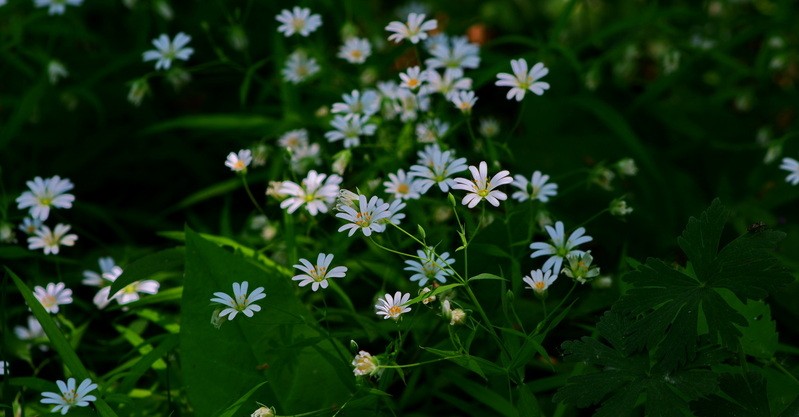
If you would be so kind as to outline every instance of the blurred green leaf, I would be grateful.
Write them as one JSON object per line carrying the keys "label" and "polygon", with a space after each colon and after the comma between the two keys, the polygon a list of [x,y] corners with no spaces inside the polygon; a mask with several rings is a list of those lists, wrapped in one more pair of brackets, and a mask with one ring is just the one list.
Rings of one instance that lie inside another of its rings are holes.
{"label": "blurred green leaf", "polygon": [[233,130],[244,130],[267,131],[279,123],[274,119],[268,118],[264,116],[257,115],[235,114],[207,114],[205,115],[193,115],[180,117],[155,124],[143,130],[142,134],[148,135],[178,129],[191,129],[209,131],[220,130],[224,131]]}
{"label": "blurred green leaf", "polygon": [[[274,404],[282,413],[291,414],[327,409],[343,404],[355,389],[349,354],[338,342],[328,338],[320,331],[304,306],[296,297],[293,282],[284,276],[268,274],[246,257],[229,252],[188,229],[186,233],[186,270],[183,296],[180,341],[181,360],[185,379],[192,382],[187,387],[188,396],[200,416],[216,416],[230,404],[231,398],[239,398],[264,380],[269,381],[258,392],[264,403]],[[257,303],[263,308],[251,318],[241,315],[215,329],[211,323],[211,317],[216,306],[210,302],[214,292],[231,292],[232,282],[249,281],[251,291],[260,286],[265,287],[266,298]]]}
{"label": "blurred green leaf", "polygon": [[[20,278],[5,266],[5,271],[12,279],[33,314],[39,322],[53,347],[65,365],[79,382],[92,377],[82,363],[70,344],[41,304],[35,297],[31,291]],[[101,397],[100,393],[96,391],[95,395],[97,399],[94,404],[101,417],[117,417],[117,415]]]}
{"label": "blurred green leaf", "polygon": [[163,250],[136,260],[125,267],[122,274],[112,283],[110,294],[115,294],[127,286],[135,282],[150,279],[155,275],[162,272],[171,271],[177,271],[182,269],[185,257],[185,250],[182,246],[174,248]]}

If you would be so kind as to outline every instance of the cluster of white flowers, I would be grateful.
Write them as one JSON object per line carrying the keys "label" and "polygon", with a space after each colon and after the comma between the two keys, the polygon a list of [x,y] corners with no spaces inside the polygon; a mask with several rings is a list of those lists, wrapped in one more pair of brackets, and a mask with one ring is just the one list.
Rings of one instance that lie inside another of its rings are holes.
{"label": "cluster of white flowers", "polygon": [[74,195],[66,193],[75,187],[69,179],[63,179],[57,175],[46,180],[36,176],[33,181],[26,182],[29,190],[22,193],[16,200],[18,209],[28,209],[30,217],[24,219],[19,229],[27,234],[28,248],[32,250],[42,249],[45,255],[58,254],[61,246],[73,246],[77,239],[77,235],[68,233],[72,226],[59,223],[52,229],[42,223],[49,218],[51,208],[61,208],[66,209],[71,208],[75,199]]}
{"label": "cluster of white flowers", "polygon": [[140,293],[152,294],[156,294],[160,287],[160,283],[154,280],[147,280],[135,281],[129,284],[114,294],[110,294],[111,286],[122,274],[123,270],[120,266],[116,265],[114,260],[110,257],[99,258],[100,273],[86,269],[83,273],[84,278],[82,283],[89,286],[98,287],[99,289],[93,300],[98,309],[104,309],[111,301],[115,301],[120,305],[124,305],[132,303],[140,299]]}

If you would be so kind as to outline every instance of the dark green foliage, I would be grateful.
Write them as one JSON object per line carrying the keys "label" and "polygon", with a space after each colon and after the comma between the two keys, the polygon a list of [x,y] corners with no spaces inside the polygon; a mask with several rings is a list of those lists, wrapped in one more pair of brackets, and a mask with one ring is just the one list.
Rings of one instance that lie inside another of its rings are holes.
{"label": "dark green foliage", "polygon": [[[775,351],[777,336],[767,305],[757,301],[793,279],[770,250],[784,237],[784,233],[768,230],[751,231],[718,250],[728,212],[717,199],[699,218],[691,218],[678,243],[688,257],[688,267],[674,267],[652,257],[624,277],[631,287],[598,324],[597,329],[606,343],[588,337],[562,344],[567,359],[597,368],[600,372],[573,376],[553,399],[580,407],[602,403],[596,416],[630,416],[643,397],[647,416],[674,416],[691,415],[691,401],[704,398],[699,404],[706,410],[721,413],[703,415],[768,415],[768,401],[765,397],[765,380],[761,374],[717,375],[712,368],[730,353],[739,352],[768,360]],[[750,397],[744,402],[729,402],[740,395]]]}

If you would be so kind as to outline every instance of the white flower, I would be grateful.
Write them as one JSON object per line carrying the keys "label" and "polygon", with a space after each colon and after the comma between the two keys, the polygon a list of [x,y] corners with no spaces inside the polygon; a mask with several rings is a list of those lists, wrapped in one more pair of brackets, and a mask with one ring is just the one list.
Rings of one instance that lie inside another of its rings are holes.
{"label": "white flower", "polygon": [[550,179],[549,175],[544,175],[539,171],[535,171],[529,181],[524,177],[520,175],[515,175],[512,185],[520,190],[515,192],[512,195],[513,198],[521,202],[529,200],[538,200],[542,202],[548,202],[549,198],[557,195],[558,185],[553,183],[546,183]]}
{"label": "white flower", "polygon": [[479,48],[478,44],[469,43],[468,39],[464,36],[449,38],[444,34],[431,37],[426,43],[426,47],[433,57],[425,60],[425,65],[429,68],[433,69],[438,68],[455,68],[459,69],[470,68],[474,69],[480,65]]}
{"label": "white flower", "polygon": [[449,131],[449,124],[437,118],[432,119],[417,123],[415,130],[418,142],[423,143],[434,143],[443,137]]}
{"label": "white flower", "polygon": [[507,95],[507,99],[515,98],[518,102],[524,98],[527,89],[537,95],[541,95],[550,88],[549,84],[538,80],[548,74],[548,69],[540,62],[536,64],[528,71],[527,63],[525,59],[519,59],[517,60],[511,60],[511,64],[513,71],[513,75],[506,73],[500,73],[497,75],[498,79],[495,83],[496,86],[512,87]]}
{"label": "white flower", "polygon": [[462,199],[462,204],[466,205],[470,208],[475,207],[480,201],[484,199],[494,206],[498,208],[500,200],[506,200],[508,195],[494,188],[513,182],[507,170],[501,171],[488,180],[487,165],[486,161],[481,161],[478,168],[474,166],[468,166],[474,180],[459,178],[454,179],[455,185],[451,188],[468,191],[470,192]]}
{"label": "white flower", "polygon": [[408,265],[404,270],[416,273],[409,278],[413,282],[418,281],[420,286],[425,286],[428,280],[435,280],[441,283],[446,283],[446,277],[452,274],[451,266],[456,260],[449,258],[449,253],[445,252],[438,256],[432,248],[427,248],[424,250],[417,250],[418,260],[406,260],[404,263]]}
{"label": "white flower", "polygon": [[425,87],[426,92],[438,92],[445,96],[448,100],[452,100],[461,90],[470,90],[472,87],[472,78],[464,77],[463,70],[455,68],[447,68],[443,75],[436,71],[431,69],[426,71],[427,84]]}
{"label": "white flower", "polygon": [[390,112],[392,117],[399,113],[401,121],[406,122],[411,121],[416,119],[419,111],[425,111],[429,110],[430,104],[430,98],[421,88],[417,94],[405,88],[398,88],[395,93],[395,98],[392,104]]}
{"label": "white flower", "polygon": [[184,47],[191,41],[191,37],[180,31],[171,42],[167,34],[161,34],[158,38],[153,40],[152,43],[156,48],[155,50],[149,50],[143,53],[143,58],[144,62],[156,60],[155,70],[170,68],[173,60],[178,59],[187,61],[194,52],[193,48]]}
{"label": "white flower", "polygon": [[540,269],[531,271],[530,276],[524,276],[522,280],[530,286],[526,288],[531,289],[540,295],[544,294],[552,283],[557,279],[558,274],[552,274],[552,270],[547,269],[545,273]]}
{"label": "white flower", "polygon": [[282,70],[282,74],[284,79],[294,84],[299,84],[317,73],[320,69],[316,59],[307,56],[305,52],[301,50],[298,50],[289,55],[289,56],[285,66]]}
{"label": "white flower", "polygon": [[238,150],[238,154],[233,152],[229,153],[226,159],[225,166],[229,167],[232,171],[237,172],[246,172],[248,167],[252,161],[252,154],[251,150],[247,149]]}
{"label": "white flower", "polygon": [[276,20],[282,24],[276,29],[286,37],[293,36],[296,32],[305,37],[322,25],[322,20],[320,14],[311,14],[311,10],[307,8],[301,8],[296,6],[290,11],[287,9],[282,10],[279,15],[276,16]]}
{"label": "white flower", "polygon": [[350,117],[342,116],[336,116],[331,123],[331,126],[336,129],[325,133],[325,137],[331,142],[342,140],[345,148],[352,148],[360,145],[360,138],[362,135],[371,136],[375,133],[377,126],[374,124],[367,124],[368,116],[354,115]]}
{"label": "white flower", "polygon": [[17,228],[28,235],[33,235],[42,225],[42,221],[37,218],[25,217],[23,221]]}
{"label": "white flower", "polygon": [[27,320],[28,327],[20,326],[15,326],[14,331],[17,337],[21,340],[30,342],[47,338],[47,337],[41,325],[37,319],[33,316],[29,316]]}
{"label": "white flower", "polygon": [[415,90],[419,88],[426,79],[427,71],[422,72],[419,66],[415,66],[407,68],[406,72],[400,73],[399,76],[401,80],[399,87],[404,88],[411,90]]}
{"label": "white flower", "polygon": [[59,305],[71,304],[73,300],[72,297],[72,290],[68,289],[62,281],[56,284],[52,283],[47,284],[46,288],[39,286],[35,286],[33,293],[35,297],[42,305],[47,312],[55,314],[59,312]]}
{"label": "white flower", "polygon": [[0,222],[0,243],[16,243],[16,239],[12,224],[3,222]]}
{"label": "white flower", "polygon": [[291,196],[279,204],[281,208],[287,208],[289,213],[293,213],[298,209],[304,205],[306,209],[312,216],[316,216],[320,212],[325,214],[328,210],[328,206],[334,203],[340,189],[339,185],[342,181],[341,177],[335,174],[329,176],[326,174],[318,174],[315,170],[311,170],[305,179],[299,185],[290,181],[284,181],[281,185],[278,191],[279,194]]}
{"label": "white flower", "polygon": [[352,236],[359,228],[365,236],[370,236],[373,232],[380,233],[384,231],[386,226],[379,220],[391,217],[392,213],[389,211],[390,205],[384,202],[374,195],[367,203],[367,197],[361,194],[358,198],[357,210],[347,205],[342,205],[338,206],[339,212],[335,216],[349,222],[338,229],[339,232],[349,230],[349,236]]}
{"label": "white flower", "polygon": [[63,15],[66,9],[66,5],[74,6],[76,7],[82,4],[83,0],[34,0],[35,7],[43,8],[44,7],[48,7],[48,15]]}
{"label": "white flower", "polygon": [[35,236],[28,237],[28,247],[30,250],[43,249],[45,255],[52,254],[58,254],[60,245],[67,246],[73,246],[78,237],[74,234],[67,234],[71,226],[58,223],[53,231],[47,226],[43,226],[35,232]]}
{"label": "white flower", "polygon": [[228,316],[227,320],[233,320],[238,313],[241,312],[248,317],[252,317],[254,313],[260,311],[262,307],[253,303],[266,297],[263,287],[258,287],[251,293],[247,295],[248,283],[249,282],[245,281],[241,283],[233,283],[233,288],[234,298],[223,292],[215,292],[211,301],[225,305],[227,307],[220,312],[220,317]]}
{"label": "white flower", "polygon": [[337,56],[353,64],[362,64],[370,56],[372,51],[371,46],[368,40],[363,38],[352,37],[347,39],[341,47]]}
{"label": "white flower", "polygon": [[[406,205],[401,199],[396,199],[391,202],[388,209],[389,215],[387,218],[379,220],[380,223],[386,224],[391,223],[399,226],[401,220],[405,218],[405,214],[399,211],[406,207]],[[384,203],[382,200],[378,198],[378,206]]]}
{"label": "white flower", "polygon": [[425,14],[410,13],[407,19],[407,23],[396,21],[390,22],[384,29],[392,33],[387,39],[396,43],[400,43],[403,39],[408,39],[411,43],[415,44],[422,40],[427,39],[428,35],[426,32],[437,28],[437,21],[433,19],[424,22]]}
{"label": "white flower", "polygon": [[90,402],[96,401],[95,395],[86,395],[90,392],[97,389],[98,385],[94,383],[89,379],[84,379],[76,389],[76,378],[69,378],[66,382],[59,380],[56,383],[61,393],[51,392],[43,392],[41,396],[45,397],[39,401],[43,404],[53,404],[57,405],[50,412],[56,412],[60,411],[62,415],[67,414],[71,406],[84,407],[88,407]]}
{"label": "white flower", "polygon": [[790,174],[786,177],[786,181],[791,184],[795,185],[799,184],[799,161],[792,158],[787,157],[783,159],[780,168],[789,172]]}
{"label": "white flower", "polygon": [[375,306],[377,315],[381,316],[385,319],[391,318],[395,320],[398,320],[402,314],[409,312],[411,308],[403,305],[409,301],[410,297],[410,293],[403,294],[398,290],[393,297],[389,294],[385,294],[384,298],[379,298],[378,302]]}
{"label": "white flower", "polygon": [[[142,281],[135,281],[129,284],[108,299],[109,302],[115,299],[121,305],[132,303],[140,299],[139,293],[155,294],[158,292],[160,285],[157,281],[151,280],[144,280]],[[123,273],[123,269],[115,265],[110,272],[103,273],[102,277],[106,280],[112,283]],[[98,307],[102,309],[105,306],[101,307],[98,303]],[[110,293],[110,286],[103,289],[107,288]],[[97,299],[95,299],[95,303],[97,304]]]}
{"label": "white flower", "polygon": [[450,187],[454,187],[455,183],[454,179],[449,178],[449,176],[467,169],[466,158],[454,158],[454,151],[446,151],[442,152],[439,146],[435,145],[428,145],[424,150],[418,152],[419,160],[417,165],[413,165],[410,169],[412,176],[418,177],[422,193],[426,193],[432,185],[437,184],[442,192],[448,192]]}
{"label": "white flower", "polygon": [[[9,363],[6,361],[4,361],[0,360],[0,375],[6,375],[11,373],[8,371],[9,367]],[[1,7],[3,5],[1,4],[0,4]]]}
{"label": "white flower", "polygon": [[452,96],[450,100],[462,113],[466,114],[470,114],[474,105],[478,99],[473,91],[459,91],[458,93]]}
{"label": "white flower", "polygon": [[478,131],[480,134],[487,138],[491,138],[495,136],[499,133],[500,128],[499,123],[495,118],[491,117],[487,117],[480,120]]}
{"label": "white flower", "polygon": [[369,353],[365,351],[361,350],[353,359],[352,364],[354,367],[353,371],[355,376],[373,375],[378,372],[378,368],[379,364],[378,360]]}
{"label": "white flower", "polygon": [[345,277],[347,268],[343,266],[338,266],[328,270],[329,266],[333,259],[333,255],[329,254],[319,253],[317,260],[316,265],[312,265],[309,261],[303,258],[299,260],[300,264],[293,265],[293,267],[304,272],[304,274],[300,274],[293,277],[292,280],[300,281],[298,286],[303,287],[311,283],[313,291],[317,291],[320,287],[324,289],[328,287],[327,278],[341,278]]}
{"label": "white flower", "polygon": [[58,81],[63,78],[66,78],[69,74],[64,65],[59,61],[55,60],[51,60],[48,64],[47,69],[49,81],[53,85],[57,84]]}
{"label": "white flower", "polygon": [[373,90],[365,90],[362,95],[359,90],[354,90],[349,94],[343,94],[343,102],[334,103],[331,109],[331,113],[344,113],[344,118],[348,119],[358,115],[362,115],[366,117],[376,114],[380,107],[380,98],[377,92]]}
{"label": "white flower", "polygon": [[419,181],[414,179],[412,176],[408,176],[404,170],[400,169],[396,174],[392,173],[387,174],[390,180],[382,183],[386,187],[385,192],[388,194],[393,194],[394,198],[399,199],[417,199],[421,197],[420,190]]}
{"label": "white flower", "polygon": [[278,139],[278,144],[282,147],[292,150],[302,145],[308,145],[308,131],[305,129],[298,129],[296,130],[292,130],[285,133]]}
{"label": "white flower", "polygon": [[51,207],[60,208],[71,208],[75,198],[74,195],[65,193],[74,187],[73,183],[68,179],[61,179],[58,175],[44,180],[40,177],[35,177],[33,181],[27,181],[26,183],[30,190],[23,193],[16,199],[18,209],[30,208],[30,217],[44,221],[48,218]]}
{"label": "white flower", "polygon": [[578,245],[592,241],[592,237],[585,235],[585,229],[581,227],[577,229],[566,239],[563,222],[557,221],[554,228],[546,225],[546,229],[553,243],[535,242],[530,245],[530,249],[534,250],[530,257],[534,258],[547,255],[551,255],[545,262],[542,269],[547,270],[552,269],[552,272],[556,277],[560,272],[563,260],[570,255],[578,255],[584,252],[574,248]]}
{"label": "white flower", "polygon": [[317,165],[321,162],[319,155],[321,149],[318,143],[309,144],[303,144],[291,150],[291,167],[293,171],[299,173],[305,171],[305,167],[309,164]]}
{"label": "white flower", "polygon": [[116,265],[112,257],[103,257],[98,260],[100,268],[100,274],[94,271],[86,270],[83,271],[83,276],[84,278],[82,282],[84,285],[95,286],[99,287],[104,285],[103,274],[112,272],[112,271]]}
{"label": "white flower", "polygon": [[444,300],[442,303],[442,314],[445,318],[450,320],[450,325],[462,324],[466,317],[466,313],[460,308],[452,308],[450,300]]}

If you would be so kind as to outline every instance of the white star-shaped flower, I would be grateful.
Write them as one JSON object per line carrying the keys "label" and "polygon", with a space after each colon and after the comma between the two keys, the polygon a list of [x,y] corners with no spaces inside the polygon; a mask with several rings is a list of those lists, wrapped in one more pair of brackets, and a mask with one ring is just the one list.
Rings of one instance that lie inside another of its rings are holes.
{"label": "white star-shaped flower", "polygon": [[157,48],[154,50],[149,50],[143,53],[143,59],[145,62],[153,60],[157,60],[155,67],[156,70],[163,69],[168,70],[171,66],[173,60],[178,59],[187,61],[194,52],[193,48],[184,47],[191,41],[191,37],[180,31],[171,42],[167,34],[162,34],[151,42]]}
{"label": "white star-shaped flower", "polygon": [[437,28],[437,21],[433,19],[424,22],[425,14],[410,13],[406,23],[395,21],[389,23],[384,29],[390,32],[394,32],[387,39],[396,43],[400,43],[403,39],[408,39],[411,43],[416,44],[421,40],[425,40],[428,36],[427,32]]}
{"label": "white star-shaped flower", "polygon": [[508,100],[515,98],[518,102],[523,99],[527,90],[528,90],[539,96],[543,94],[545,90],[549,90],[550,86],[547,82],[537,81],[548,74],[549,70],[545,67],[543,63],[537,63],[528,72],[528,66],[525,59],[520,59],[516,60],[511,60],[511,64],[514,74],[502,73],[497,74],[498,79],[495,83],[496,86],[512,87],[506,96]]}
{"label": "white star-shaped flower", "polygon": [[298,33],[302,36],[306,37],[322,25],[322,20],[320,14],[311,14],[311,10],[307,8],[301,8],[296,6],[290,11],[287,9],[282,10],[279,15],[276,16],[276,20],[282,23],[277,29],[279,33],[283,33],[286,38]]}
{"label": "white star-shaped flower", "polygon": [[67,288],[63,282],[56,283],[48,283],[46,287],[36,286],[35,285],[33,293],[35,297],[42,305],[47,312],[55,314],[59,312],[59,306],[62,305],[71,304],[73,300],[72,297],[72,290]]}
{"label": "white star-shaped flower", "polygon": [[501,171],[488,180],[487,165],[486,161],[481,161],[478,168],[474,166],[469,166],[469,169],[473,176],[473,180],[462,178],[454,178],[455,185],[451,188],[468,191],[470,192],[462,199],[462,204],[466,205],[470,208],[474,208],[478,203],[484,199],[495,207],[498,207],[500,200],[506,200],[508,195],[494,188],[514,182],[507,170]]}
{"label": "white star-shaped flower", "polygon": [[53,231],[47,226],[43,226],[34,232],[35,235],[27,238],[29,250],[43,249],[45,255],[52,254],[58,254],[60,246],[73,246],[78,237],[74,234],[67,234],[71,227],[68,225],[58,223]]}
{"label": "white star-shaped flower", "polygon": [[388,293],[382,298],[378,299],[378,304],[375,305],[377,315],[381,316],[385,319],[390,319],[398,320],[402,314],[409,312],[411,308],[407,306],[403,306],[410,300],[410,293],[403,294],[398,290],[393,297]]}
{"label": "white star-shaped flower", "polygon": [[70,408],[74,406],[81,407],[88,407],[90,402],[96,401],[95,395],[86,395],[95,389],[99,386],[88,379],[84,379],[76,389],[76,378],[69,378],[66,382],[59,380],[56,383],[61,393],[53,392],[42,392],[43,398],[40,402],[44,404],[53,404],[57,405],[50,411],[55,412],[59,412],[63,415],[67,414]]}
{"label": "white star-shaped flower", "polygon": [[252,161],[252,154],[251,150],[247,149],[238,150],[238,154],[233,152],[229,153],[226,159],[225,166],[229,167],[232,171],[237,172],[246,172],[248,167]]}
{"label": "white star-shaped flower", "polygon": [[311,283],[313,291],[317,291],[319,287],[324,289],[328,287],[327,278],[343,278],[346,274],[347,268],[343,266],[338,266],[328,270],[329,266],[333,259],[333,255],[329,254],[319,253],[317,260],[316,265],[311,264],[308,260],[302,258],[298,261],[301,263],[292,266],[300,270],[305,273],[292,277],[292,280],[299,281],[299,286],[303,287]]}
{"label": "white star-shaped flower", "polygon": [[51,207],[60,208],[71,208],[72,204],[75,199],[74,195],[65,193],[74,187],[73,183],[68,179],[61,179],[58,175],[44,180],[40,177],[35,177],[33,181],[27,181],[26,184],[30,190],[21,194],[16,200],[19,209],[29,208],[31,217],[43,221],[47,220]]}
{"label": "white star-shaped flower", "polygon": [[264,287],[258,287],[251,293],[247,295],[248,283],[249,282],[245,281],[241,283],[233,283],[233,297],[223,292],[215,292],[211,301],[222,304],[226,306],[219,314],[220,317],[228,316],[227,320],[233,320],[239,311],[248,317],[252,317],[254,313],[260,311],[262,307],[253,303],[266,297],[264,293]]}
{"label": "white star-shaped flower", "polygon": [[545,262],[542,268],[544,270],[552,269],[552,273],[556,276],[560,273],[563,261],[570,255],[579,255],[585,252],[574,248],[581,244],[589,242],[594,239],[590,236],[585,235],[585,228],[581,227],[577,229],[569,235],[568,240],[565,236],[564,224],[559,220],[554,227],[547,225],[546,229],[551,239],[552,243],[540,242],[535,242],[530,245],[530,249],[535,250],[529,257],[534,258],[547,255],[551,255]]}

